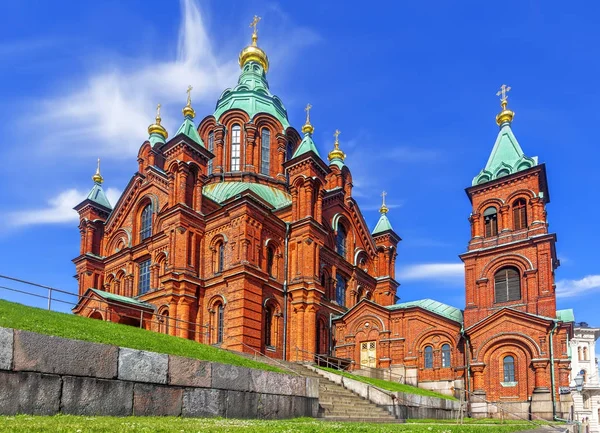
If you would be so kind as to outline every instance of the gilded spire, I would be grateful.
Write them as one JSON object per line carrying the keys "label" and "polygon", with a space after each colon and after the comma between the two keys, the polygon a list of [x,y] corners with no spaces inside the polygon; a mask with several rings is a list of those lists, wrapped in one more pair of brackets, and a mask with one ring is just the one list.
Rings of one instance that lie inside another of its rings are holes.
{"label": "gilded spire", "polygon": [[384,190],[381,195],[382,197],[382,205],[380,208],[380,212],[381,214],[385,214],[388,213],[389,210],[385,203],[385,197],[387,194],[386,190],[385,192]]}
{"label": "gilded spire", "polygon": [[343,163],[345,159],[346,156],[339,146],[339,136],[341,132],[337,129],[334,134],[335,140],[334,144],[334,148],[328,155],[329,162],[335,159],[339,160]]}
{"label": "gilded spire", "polygon": [[310,120],[310,110],[313,106],[309,103],[308,103],[305,108],[306,114],[306,121],[302,128],[302,132],[305,134],[313,134],[314,132],[314,127],[311,125]]}
{"label": "gilded spire", "polygon": [[251,61],[255,61],[261,65],[266,73],[268,70],[269,65],[268,58],[266,54],[263,50],[258,47],[257,42],[258,38],[257,29],[257,25],[261,18],[255,15],[249,27],[253,28],[252,39],[251,45],[248,46],[241,51],[239,57],[239,64],[242,69],[245,64]]}
{"label": "gilded spire", "polygon": [[161,124],[161,120],[160,111],[161,105],[160,102],[157,106],[156,112],[155,123],[150,125],[148,128],[148,132],[150,135],[154,134],[158,134],[164,138],[165,140],[168,136],[168,134],[166,130]]}
{"label": "gilded spire", "polygon": [[190,84],[186,90],[187,94],[187,103],[185,107],[184,107],[182,111],[184,115],[184,117],[190,117],[192,120],[195,116],[195,112],[191,105],[191,92],[193,88]]}
{"label": "gilded spire", "polygon": [[495,94],[500,97],[501,104],[502,110],[496,117],[496,121],[499,126],[501,126],[505,123],[511,123],[514,117],[514,111],[507,109],[508,99],[507,93],[512,89],[508,86],[504,84],[499,88],[501,89]]}
{"label": "gilded spire", "polygon": [[99,185],[103,183],[103,178],[101,174],[100,173],[100,158],[98,158],[97,163],[97,168],[96,173],[92,176],[92,180],[97,184],[99,184]]}

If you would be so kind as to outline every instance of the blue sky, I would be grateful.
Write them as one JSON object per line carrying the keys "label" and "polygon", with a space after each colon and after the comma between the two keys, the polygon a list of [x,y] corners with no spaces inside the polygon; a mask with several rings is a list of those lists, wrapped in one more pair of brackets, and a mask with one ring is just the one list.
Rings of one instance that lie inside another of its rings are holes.
{"label": "blue sky", "polygon": [[[371,228],[377,221],[381,190],[388,190],[389,218],[403,241],[399,248],[397,276],[401,284],[398,293],[403,301],[429,297],[463,308],[464,282],[459,254],[465,251],[470,234],[468,218],[471,209],[464,189],[485,164],[498,130],[494,119],[500,105],[495,93],[503,82],[512,87],[508,104],[516,113],[512,128],[526,154],[546,163],[552,202],[547,207],[551,229],[558,234],[557,252],[562,264],[556,273],[559,290],[558,308],[575,308],[576,319],[599,326],[600,269],[597,250],[600,240],[596,219],[599,212],[597,166],[600,155],[597,137],[600,61],[596,53],[600,40],[596,19],[600,5],[542,1],[504,2],[501,9],[488,2],[376,2],[370,7],[358,1],[247,2],[169,1],[144,0],[89,2],[59,1],[50,3],[41,1],[5,3],[0,75],[2,146],[0,252],[0,272],[75,292],[74,265],[70,262],[79,252],[78,220],[73,208],[90,189],[97,156],[101,158],[105,185],[113,205],[137,167],[136,152],[146,137],[158,101],[162,103],[163,122],[172,133],[180,122],[187,84],[194,85],[193,100],[199,119],[212,112],[220,91],[235,84],[238,73],[237,55],[250,39],[248,24],[254,14],[260,15],[259,44],[268,54],[272,65],[268,75],[271,90],[283,100],[292,124],[299,129],[304,122],[304,105],[311,102],[316,144],[324,158],[332,146],[334,129],[341,129],[340,142],[354,177],[356,197]],[[1,297],[24,299],[1,291]]]}

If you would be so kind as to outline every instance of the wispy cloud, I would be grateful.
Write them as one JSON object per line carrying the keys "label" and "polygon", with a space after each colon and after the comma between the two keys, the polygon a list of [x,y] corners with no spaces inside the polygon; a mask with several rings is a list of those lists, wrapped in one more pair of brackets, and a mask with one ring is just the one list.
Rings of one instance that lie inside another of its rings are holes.
{"label": "wispy cloud", "polygon": [[460,263],[430,263],[426,264],[420,264],[410,265],[406,267],[400,267],[398,273],[398,280],[420,280],[439,281],[455,283],[463,282],[464,278],[464,265]]}
{"label": "wispy cloud", "polygon": [[[46,207],[11,212],[5,217],[9,227],[20,227],[45,224],[56,224],[77,222],[78,218],[78,213],[72,208],[85,199],[88,194],[76,189],[69,189],[58,194],[56,197],[49,200]],[[110,203],[114,205],[120,196],[121,192],[114,188],[107,188],[105,192]]]}
{"label": "wispy cloud", "polygon": [[561,280],[556,283],[557,287],[556,294],[557,292],[557,297],[561,298],[576,297],[596,292],[600,292],[600,275],[589,275],[578,280]]}

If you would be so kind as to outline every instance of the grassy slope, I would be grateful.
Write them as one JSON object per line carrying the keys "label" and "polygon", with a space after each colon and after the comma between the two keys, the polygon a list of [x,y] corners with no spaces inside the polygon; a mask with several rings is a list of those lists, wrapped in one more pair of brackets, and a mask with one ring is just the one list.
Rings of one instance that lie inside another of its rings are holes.
{"label": "grassy slope", "polygon": [[440,398],[450,400],[456,400],[454,397],[448,396],[424,389],[400,383],[378,379],[365,377],[356,375],[330,368],[322,367],[318,367],[318,368],[356,380],[361,382],[370,384],[383,389],[394,392],[403,392],[413,394]]}
{"label": "grassy slope", "polygon": [[71,416],[61,415],[49,417],[20,415],[13,417],[0,417],[0,432],[22,433],[37,432],[68,433],[123,432],[131,433],[138,432],[187,433],[220,432],[268,433],[285,432],[311,433],[316,432],[359,433],[367,432],[378,433],[408,432],[423,433],[505,433],[531,429],[532,425],[495,425],[491,426],[471,425],[428,425],[406,424],[377,424],[326,422],[307,418],[279,421],[221,419],[201,419],[162,417],[130,417],[124,418]]}
{"label": "grassy slope", "polygon": [[274,371],[282,371],[274,367],[210,346],[197,343],[193,341],[119,324],[97,320],[25,306],[21,304],[0,300],[0,327],[14,328],[67,338],[107,344],[136,349],[176,355],[251,368]]}

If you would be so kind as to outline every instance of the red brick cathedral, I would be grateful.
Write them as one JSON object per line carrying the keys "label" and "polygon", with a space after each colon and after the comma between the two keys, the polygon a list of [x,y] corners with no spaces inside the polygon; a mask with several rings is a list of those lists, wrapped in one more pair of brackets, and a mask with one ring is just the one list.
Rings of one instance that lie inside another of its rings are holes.
{"label": "red brick cathedral", "polygon": [[318,354],[353,360],[353,368],[389,374],[397,380],[449,393],[455,386],[469,389],[473,415],[494,415],[499,405],[513,412],[551,417],[562,414],[567,406],[558,389],[568,385],[570,364],[566,346],[574,321],[571,310],[556,312],[554,272],[558,265],[555,248],[556,235],[548,233],[545,205],[550,199],[544,165],[524,154],[510,127],[514,113],[507,108],[506,86],[502,87],[502,110],[496,119],[500,130],[488,162],[466,191],[471,203],[471,239],[466,252],[460,256],[465,265],[466,302],[465,311],[428,299],[397,304],[395,270],[399,237],[392,229],[384,202],[376,228],[370,231],[352,194],[352,176],[336,132],[333,147],[325,163],[313,141],[309,110],[300,133],[290,125],[284,103],[271,93],[266,76],[269,65],[266,53],[257,46],[256,25],[251,42],[239,55],[241,71],[237,85],[222,92],[214,112],[196,123],[189,87],[181,125],[171,139],[162,124],[159,111],[138,154],[138,170],[113,208],[102,190],[103,179],[98,169],[90,195],[75,208],[80,214],[81,249],[76,264],[80,301],[74,310],[77,314],[136,326],[234,350],[259,353],[290,360],[311,360]]}

